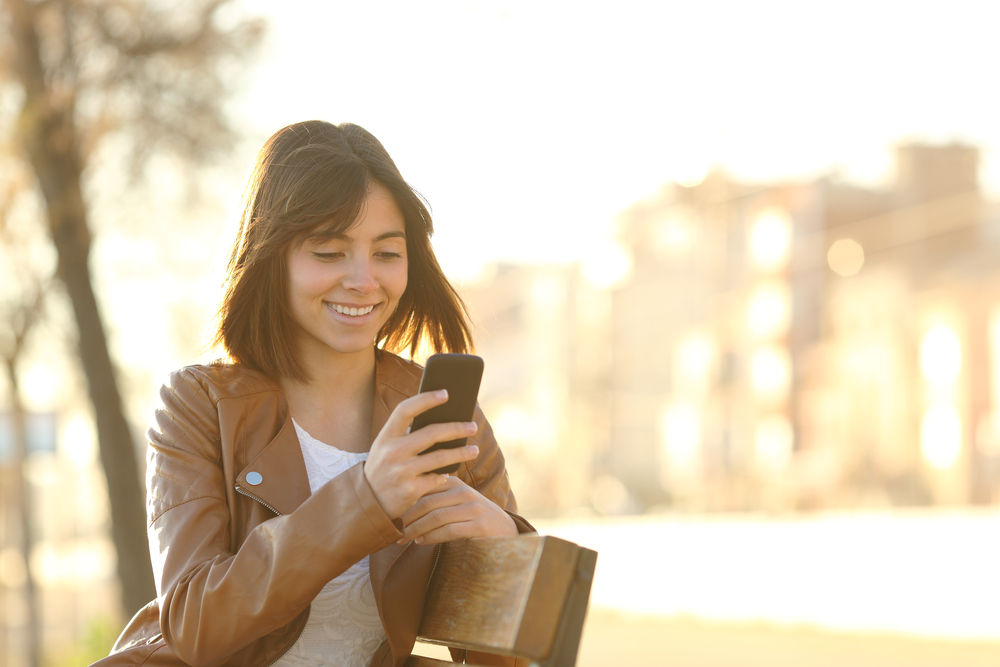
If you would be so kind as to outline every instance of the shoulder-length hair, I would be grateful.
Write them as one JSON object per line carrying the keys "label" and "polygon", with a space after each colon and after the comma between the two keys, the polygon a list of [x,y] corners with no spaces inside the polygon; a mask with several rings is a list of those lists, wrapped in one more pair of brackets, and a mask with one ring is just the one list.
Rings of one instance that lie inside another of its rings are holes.
{"label": "shoulder-length hair", "polygon": [[473,348],[466,307],[441,270],[429,241],[434,227],[424,199],[407,184],[382,144],[369,132],[354,124],[335,125],[322,121],[308,121],[287,126],[273,135],[259,152],[245,194],[237,238],[231,247],[213,343],[222,346],[232,360],[274,377],[286,377],[303,382],[311,377],[297,356],[295,343],[297,328],[291,316],[288,301],[287,249],[307,235],[336,236],[355,224],[367,198],[377,184],[390,192],[404,217],[408,263],[408,283],[397,307],[376,336],[375,347],[392,352],[407,351],[414,357],[423,342],[435,351],[466,352]]}

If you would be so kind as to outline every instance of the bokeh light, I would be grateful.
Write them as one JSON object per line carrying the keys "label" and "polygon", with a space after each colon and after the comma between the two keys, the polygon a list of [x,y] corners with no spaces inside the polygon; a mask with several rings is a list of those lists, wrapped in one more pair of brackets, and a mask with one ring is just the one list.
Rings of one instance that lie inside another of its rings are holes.
{"label": "bokeh light", "polygon": [[787,286],[779,283],[766,283],[757,287],[750,299],[748,304],[747,321],[750,333],[757,338],[769,338],[774,337],[785,332],[790,324],[791,310],[791,296]]}
{"label": "bokeh light", "polygon": [[774,207],[763,210],[754,221],[750,237],[750,244],[751,256],[756,266],[763,271],[772,271],[783,267],[788,259],[791,237],[791,221],[786,210]]}
{"label": "bokeh light", "polygon": [[958,413],[953,406],[945,404],[937,404],[930,407],[924,415],[921,426],[920,439],[921,451],[925,459],[932,467],[943,470],[949,469],[955,465],[961,453],[962,441],[962,424]]}
{"label": "bokeh light", "polygon": [[666,477],[677,475],[683,476],[692,474],[697,469],[701,438],[701,422],[699,412],[691,403],[679,402],[666,407],[661,419],[661,439],[664,461],[663,466]]}
{"label": "bokeh light", "polygon": [[961,369],[962,347],[957,333],[951,328],[943,324],[933,326],[925,335],[920,345],[920,360],[921,368],[925,377],[932,385],[939,386],[950,385],[956,381]]}
{"label": "bokeh light", "polygon": [[763,398],[776,399],[784,397],[788,391],[790,380],[790,364],[787,351],[775,346],[767,346],[756,351],[753,355],[751,362],[751,380],[753,389]]}
{"label": "bokeh light", "polygon": [[863,247],[856,241],[852,239],[841,239],[832,244],[827,254],[827,260],[830,267],[837,274],[845,277],[857,274],[864,264],[865,258]]}

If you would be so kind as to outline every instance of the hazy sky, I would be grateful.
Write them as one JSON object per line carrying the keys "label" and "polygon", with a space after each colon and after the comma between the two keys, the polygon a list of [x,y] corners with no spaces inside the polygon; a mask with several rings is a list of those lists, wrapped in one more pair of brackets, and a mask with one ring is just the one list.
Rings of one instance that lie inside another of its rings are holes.
{"label": "hazy sky", "polygon": [[994,152],[1000,144],[997,37],[1000,2],[845,1],[661,2],[434,1],[327,2],[255,0],[243,6],[271,20],[270,38],[239,110],[258,132],[257,143],[284,124],[311,118],[361,123],[382,140],[410,182],[430,200],[438,228],[436,244],[445,266],[460,274],[491,258],[542,261],[602,256],[616,214],[670,180],[695,181],[714,163],[745,179],[808,178],[833,171],[852,181],[874,184],[891,177],[891,146],[909,140],[972,142],[983,148],[983,185],[1000,194],[1000,170]]}

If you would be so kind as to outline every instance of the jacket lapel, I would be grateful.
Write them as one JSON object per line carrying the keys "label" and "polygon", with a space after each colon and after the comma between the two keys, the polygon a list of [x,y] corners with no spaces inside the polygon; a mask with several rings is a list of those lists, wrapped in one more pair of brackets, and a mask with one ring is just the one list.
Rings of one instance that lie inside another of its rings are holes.
{"label": "jacket lapel", "polygon": [[289,514],[299,507],[310,495],[309,481],[298,438],[294,430],[294,425],[287,413],[277,434],[264,448],[239,474],[236,479],[236,485],[282,515]]}

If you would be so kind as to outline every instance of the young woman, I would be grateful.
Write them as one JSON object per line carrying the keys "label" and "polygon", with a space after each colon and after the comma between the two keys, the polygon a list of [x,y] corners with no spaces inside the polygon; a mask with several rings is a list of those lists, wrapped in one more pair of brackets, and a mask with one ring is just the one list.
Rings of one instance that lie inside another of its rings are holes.
{"label": "young woman", "polygon": [[[437,351],[467,351],[471,340],[462,302],[444,276],[430,246],[431,217],[378,140],[359,126],[312,121],[285,127],[269,139],[258,156],[229,263],[216,340],[228,353],[226,362],[175,371],[161,391],[162,404],[148,433],[147,494],[148,532],[158,597],[137,614],[101,665],[402,666],[412,648],[437,550],[440,543],[468,537],[513,535],[533,529],[517,515],[501,454],[481,410],[472,422],[433,425],[409,434],[411,419],[448,398],[440,393],[417,394],[421,368],[393,354],[408,349],[412,355],[424,341]],[[468,436],[469,446],[420,455],[430,444]],[[434,469],[460,462],[456,475],[434,474]]]}

